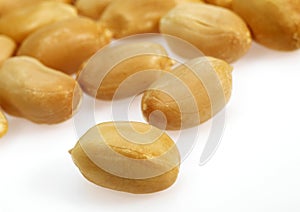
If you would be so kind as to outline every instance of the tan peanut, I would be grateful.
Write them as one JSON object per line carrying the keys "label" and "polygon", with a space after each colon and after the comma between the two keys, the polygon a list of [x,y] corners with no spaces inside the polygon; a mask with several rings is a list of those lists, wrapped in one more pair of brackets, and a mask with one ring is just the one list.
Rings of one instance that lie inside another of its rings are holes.
{"label": "tan peanut", "polygon": [[162,131],[148,124],[136,122],[106,122],[98,125],[92,128],[84,135],[80,139],[74,148],[70,152],[74,162],[86,179],[100,186],[115,190],[139,194],[157,192],[165,189],[171,186],[175,181],[179,172],[180,158],[176,145],[168,135]]}
{"label": "tan peanut", "polygon": [[16,43],[10,38],[4,35],[0,35],[0,65],[7,59],[13,55],[16,49]]}
{"label": "tan peanut", "polygon": [[109,46],[103,49],[94,56],[80,73],[78,74],[77,79],[84,91],[90,95],[99,99],[110,100],[114,98],[121,98],[131,96],[137,94],[145,89],[161,75],[163,71],[168,71],[173,64],[173,60],[169,59],[165,50],[161,45],[149,42],[136,42],[114,46]]}
{"label": "tan peanut", "polygon": [[114,37],[119,38],[135,34],[151,32],[159,32],[159,21],[161,17],[178,4],[184,2],[195,1],[197,0],[132,0],[115,0],[111,2],[103,13],[100,20],[103,23],[112,31]]}
{"label": "tan peanut", "polygon": [[232,4],[233,0],[206,0],[204,1],[210,4],[213,4],[214,5],[223,7],[230,8],[232,7]]}
{"label": "tan peanut", "polygon": [[22,8],[17,9],[5,15],[0,18],[0,33],[4,34],[13,38],[16,42],[20,43],[30,34],[39,28],[46,25],[59,21],[66,19],[73,18],[77,16],[77,10],[72,6],[67,4],[56,2],[47,1],[36,4]]}
{"label": "tan peanut", "polygon": [[246,53],[250,47],[252,41],[250,32],[242,19],[230,10],[223,8],[211,5],[195,3],[188,3],[179,5],[162,18],[160,22],[160,32],[166,34],[176,36],[189,42],[197,47],[206,55],[222,59],[228,62],[232,62],[238,59]]}
{"label": "tan peanut", "polygon": [[241,16],[247,23],[250,27],[252,31],[254,39],[261,44],[273,49],[286,51],[295,50],[300,48],[300,0],[253,0],[249,1],[239,0],[233,0],[233,10]]}
{"label": "tan peanut", "polygon": [[110,42],[110,33],[104,28],[93,21],[87,18],[78,17],[62,21],[45,26],[36,31],[26,38],[20,47],[17,54],[30,56],[36,58],[48,67],[65,72],[65,73],[70,74],[74,73],[79,70],[80,65],[105,45]]}
{"label": "tan peanut", "polygon": [[232,67],[224,61],[209,57],[199,57],[177,67],[173,70],[164,74],[161,78],[154,82],[144,94],[142,100],[142,111],[145,118],[152,124],[161,128],[164,127],[167,129],[174,130],[182,129],[192,127],[204,122],[212,117],[222,109],[226,104],[228,102],[231,95],[232,83],[232,79],[231,75]]}
{"label": "tan peanut", "polygon": [[8,124],[7,120],[5,116],[1,110],[1,107],[0,109],[0,138],[2,137],[7,133],[8,129]]}
{"label": "tan peanut", "polygon": [[2,106],[3,110],[12,115],[25,118],[34,122],[39,123],[53,124],[61,122],[71,117],[76,110],[80,102],[82,94],[81,90],[77,82],[71,77],[58,71],[49,68],[40,63],[38,60],[28,57],[14,57],[5,61],[0,69],[0,105]]}
{"label": "tan peanut", "polygon": [[16,9],[25,7],[30,5],[34,5],[41,2],[50,1],[66,3],[72,3],[73,0],[0,0],[0,17],[3,15],[7,14],[15,10]]}
{"label": "tan peanut", "polygon": [[103,12],[106,8],[112,1],[113,0],[78,0],[74,3],[77,8],[80,15],[86,16],[96,20],[99,19]]}

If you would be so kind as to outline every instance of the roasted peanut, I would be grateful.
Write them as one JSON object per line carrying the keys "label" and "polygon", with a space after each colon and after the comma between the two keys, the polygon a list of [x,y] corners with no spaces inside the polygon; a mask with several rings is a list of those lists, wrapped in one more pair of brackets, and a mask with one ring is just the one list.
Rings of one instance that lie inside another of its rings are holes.
{"label": "roasted peanut", "polygon": [[41,27],[55,22],[70,18],[73,18],[77,16],[77,12],[75,7],[67,4],[56,2],[49,2],[45,1],[38,4],[33,5],[22,8],[17,9],[7,14],[0,18],[0,33],[4,34],[13,38],[16,42],[21,43],[28,35],[36,30]]}
{"label": "roasted peanut", "polygon": [[0,138],[4,136],[7,132],[8,128],[8,123],[6,118],[4,114],[2,112],[0,107]]}
{"label": "roasted peanut", "polygon": [[239,0],[233,0],[233,10],[241,16],[247,23],[250,27],[252,31],[254,39],[261,44],[273,49],[286,51],[298,49],[300,48],[300,0],[253,0],[249,1]]}
{"label": "roasted peanut", "polygon": [[77,7],[79,14],[89,17],[93,19],[99,19],[103,12],[106,8],[111,2],[113,0],[78,0],[75,2],[75,6]]}
{"label": "roasted peanut", "polygon": [[14,54],[16,47],[16,43],[10,38],[4,35],[0,35],[0,65],[0,67],[3,62]]}
{"label": "roasted peanut", "polygon": [[232,83],[232,79],[231,75],[232,67],[224,61],[209,57],[199,57],[179,66],[173,70],[164,74],[161,78],[154,82],[144,94],[142,100],[142,111],[145,118],[152,124],[158,127],[166,127],[167,129],[174,130],[192,127],[204,122],[221,110],[229,100],[231,93]]}
{"label": "roasted peanut", "polygon": [[139,91],[141,92],[145,89],[161,75],[162,71],[166,71],[170,69],[173,64],[171,59],[168,58],[165,49],[159,44],[148,42],[138,42],[136,43],[123,44],[118,46],[109,46],[103,49],[95,55],[86,67],[78,75],[77,79],[84,91],[90,95],[99,99],[103,99],[110,100],[114,98],[121,98],[130,96],[135,94]]}
{"label": "roasted peanut", "polygon": [[137,122],[106,122],[98,125],[92,128],[83,136],[80,139],[74,148],[70,152],[74,162],[86,179],[100,186],[115,190],[139,194],[144,193],[150,193],[160,191],[165,189],[172,185],[175,181],[179,172],[180,158],[176,145],[168,135],[162,131],[150,125]]}
{"label": "roasted peanut", "polygon": [[75,80],[71,77],[58,71],[48,68],[35,59],[28,57],[13,57],[4,62],[0,69],[0,105],[2,106],[3,110],[12,115],[25,118],[37,123],[42,123],[51,124],[61,122],[71,117],[74,112],[77,108],[80,102],[82,94],[80,87]]}
{"label": "roasted peanut", "polygon": [[232,62],[238,59],[246,53],[250,47],[252,41],[250,32],[242,19],[228,9],[223,8],[211,5],[195,3],[188,3],[179,5],[162,18],[160,22],[160,31],[163,33],[176,36],[189,42],[197,47],[206,55],[222,59],[228,62]]}
{"label": "roasted peanut", "polygon": [[108,43],[110,42],[110,33],[104,28],[93,21],[87,18],[78,17],[62,21],[45,26],[36,31],[26,38],[20,47],[17,54],[20,55],[25,55],[37,58],[39,60],[48,67],[65,72],[65,73],[70,74],[74,73],[78,70],[82,63],[94,54],[98,50]]}
{"label": "roasted peanut", "polygon": [[193,1],[197,0],[136,0],[113,0],[108,6],[104,12],[100,20],[103,23],[112,31],[114,37],[118,38],[140,33],[155,32],[159,32],[159,21],[161,17],[178,4],[184,2]]}
{"label": "roasted peanut", "polygon": [[232,4],[233,0],[206,0],[204,1],[210,4],[213,4],[214,5],[223,7],[230,8],[232,7]]}
{"label": "roasted peanut", "polygon": [[34,5],[41,2],[48,1],[53,1],[66,3],[70,3],[73,1],[71,0],[0,0],[0,16],[7,14],[15,10],[16,9],[24,7],[31,5]]}

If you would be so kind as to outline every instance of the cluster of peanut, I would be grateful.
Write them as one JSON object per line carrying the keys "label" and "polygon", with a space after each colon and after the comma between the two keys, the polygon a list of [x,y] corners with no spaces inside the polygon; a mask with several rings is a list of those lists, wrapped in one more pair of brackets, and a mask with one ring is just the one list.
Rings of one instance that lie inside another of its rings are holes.
{"label": "cluster of peanut", "polygon": [[[98,99],[112,100],[121,84],[128,78],[145,70],[157,70],[137,77],[128,85],[123,86],[117,97],[122,98],[133,95],[135,89],[146,86],[141,103],[142,114],[152,125],[135,122],[117,122],[103,123],[93,127],[82,137],[70,152],[75,163],[88,180],[104,187],[132,193],[149,193],[166,189],[174,183],[177,177],[180,163],[180,157],[176,145],[160,127],[161,115],[155,111],[162,111],[166,120],[166,129],[177,130],[196,126],[208,120],[225,107],[231,96],[232,82],[230,63],[240,59],[249,49],[253,39],[270,48],[281,50],[294,50],[300,48],[300,0],[208,0],[204,1],[198,0],[74,0],[0,0],[0,105],[3,111],[11,115],[25,118],[35,123],[52,124],[64,121],[72,117],[80,105],[82,97],[82,91]],[[174,61],[170,59],[164,47],[154,42],[139,42],[114,46],[107,46],[112,40],[142,33],[162,33],[177,37],[192,44],[207,56],[196,58],[174,67]],[[7,120],[0,109],[0,138],[4,135],[8,128]],[[97,58],[97,63],[92,66],[87,62],[98,50],[104,48]],[[186,86],[179,86],[180,82]]]}

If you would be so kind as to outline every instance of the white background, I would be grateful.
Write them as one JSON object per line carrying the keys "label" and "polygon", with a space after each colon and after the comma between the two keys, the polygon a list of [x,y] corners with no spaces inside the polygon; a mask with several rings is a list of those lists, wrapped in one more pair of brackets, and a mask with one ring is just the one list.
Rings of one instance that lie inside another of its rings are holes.
{"label": "white background", "polygon": [[[92,184],[84,179],[73,163],[68,152],[76,143],[77,137],[72,120],[55,126],[37,125],[25,120],[8,116],[10,127],[8,134],[0,140],[0,212],[21,211],[42,212],[65,211],[87,211],[91,212],[108,211],[165,211],[242,212],[280,212],[284,211],[293,212],[300,212],[300,99],[300,51],[286,53],[269,50],[254,43],[252,48],[246,56],[234,64],[232,97],[226,109],[226,126],[220,146],[213,158],[205,166],[199,166],[199,160],[210,128],[208,123],[202,125],[199,141],[189,156],[182,164],[178,179],[172,187],[165,191],[147,195],[135,195],[108,190]],[[98,122],[111,120],[109,103],[98,101],[96,115]],[[134,120],[143,120],[139,112],[138,100],[131,108],[130,116]]]}

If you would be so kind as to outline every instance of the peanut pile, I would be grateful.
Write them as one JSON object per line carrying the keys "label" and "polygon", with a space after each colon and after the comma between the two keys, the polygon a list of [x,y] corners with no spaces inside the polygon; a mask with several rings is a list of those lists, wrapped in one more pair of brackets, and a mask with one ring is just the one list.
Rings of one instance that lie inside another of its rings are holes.
{"label": "peanut pile", "polygon": [[[82,100],[83,92],[95,98],[111,101],[116,98],[125,98],[135,95],[135,90],[144,90],[141,102],[141,112],[149,124],[136,122],[113,122],[101,123],[91,128],[77,143],[70,153],[74,162],[86,179],[100,186],[120,191],[140,194],[160,191],[168,188],[176,181],[180,164],[180,155],[176,145],[164,130],[179,130],[197,126],[210,119],[225,107],[230,98],[232,89],[232,62],[237,61],[247,53],[253,41],[272,49],[286,51],[296,50],[300,48],[300,0],[175,0],[0,0],[0,139],[8,130],[8,120],[4,113],[26,119],[38,124],[56,124],[71,118],[79,108]],[[180,65],[170,57],[164,47],[152,41],[146,42],[137,41],[130,44],[108,45],[114,40],[143,33],[159,33],[176,37],[188,42],[206,55],[192,59]],[[90,58],[101,49],[102,53],[97,55],[97,64],[89,64]],[[131,83],[122,83],[132,77]],[[162,121],[166,121],[166,125],[162,127]],[[117,92],[121,85],[121,91]]]}

